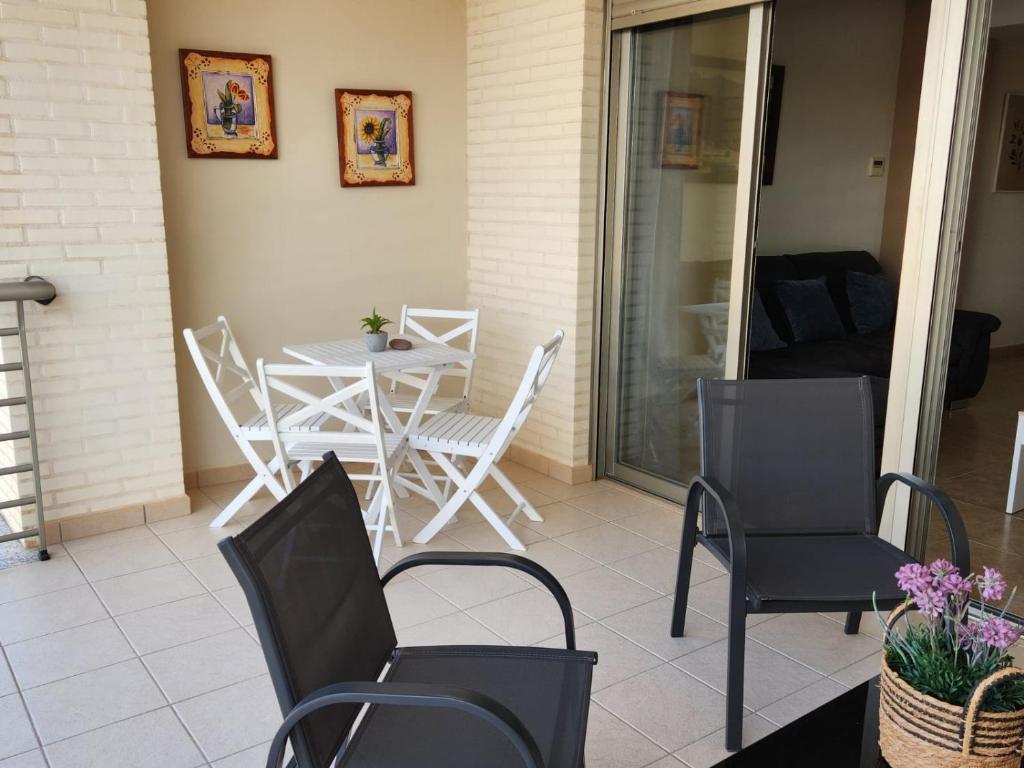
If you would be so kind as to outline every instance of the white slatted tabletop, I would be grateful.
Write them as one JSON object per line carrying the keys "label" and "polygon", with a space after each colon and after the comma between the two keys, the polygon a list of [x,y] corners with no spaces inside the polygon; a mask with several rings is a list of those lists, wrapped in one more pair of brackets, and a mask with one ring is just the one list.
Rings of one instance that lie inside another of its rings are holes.
{"label": "white slatted tabletop", "polygon": [[400,351],[389,348],[382,352],[372,353],[368,351],[363,338],[285,346],[283,352],[307,363],[320,365],[361,366],[372,360],[376,371],[381,372],[448,366],[472,360],[476,355],[468,351],[418,339],[410,339],[413,345],[411,350]]}

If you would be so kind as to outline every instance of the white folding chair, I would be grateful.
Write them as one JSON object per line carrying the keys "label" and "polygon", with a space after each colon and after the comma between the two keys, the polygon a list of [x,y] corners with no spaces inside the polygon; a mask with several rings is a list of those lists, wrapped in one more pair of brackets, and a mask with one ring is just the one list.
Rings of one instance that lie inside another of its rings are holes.
{"label": "white folding chair", "polygon": [[[260,387],[266,401],[266,414],[283,487],[290,492],[294,486],[290,463],[297,462],[303,465],[305,474],[312,462],[320,460],[326,452],[333,451],[342,463],[371,465],[367,472],[349,471],[350,479],[371,481],[379,485],[364,516],[368,530],[373,533],[373,557],[379,561],[385,531],[392,531],[396,547],[402,544],[395,513],[393,480],[395,468],[401,461],[406,445],[400,421],[380,393],[372,361],[363,366],[338,366],[295,364],[265,364],[262,358],[256,362]],[[274,400],[283,395],[294,408],[280,416]],[[314,434],[301,426],[311,419],[318,419],[319,426]],[[305,386],[308,381],[317,389],[331,392],[326,395],[316,394]]]}
{"label": "white folding chair", "polygon": [[[399,335],[414,335],[427,341],[448,345],[469,336],[465,342],[469,351],[475,353],[477,344],[479,310],[454,310],[415,308],[404,305],[401,310]],[[461,396],[439,395],[432,396],[424,414],[431,415],[452,410],[466,410],[472,381],[473,361],[469,360],[442,372],[442,381],[446,378],[461,378],[463,383]],[[388,398],[395,411],[399,413],[411,413],[417,402],[420,391],[400,391],[400,379],[396,377],[392,381]],[[420,321],[430,321],[447,326],[446,330],[432,330]],[[426,374],[430,371],[403,370],[403,375]],[[454,323],[454,327],[447,327]]]}
{"label": "white folding chair", "polygon": [[[274,475],[280,468],[273,460],[268,464],[260,457],[253,444],[270,441],[272,436],[267,424],[262,394],[240,351],[226,318],[220,315],[216,322],[196,330],[187,328],[182,331],[185,341],[203,383],[217,411],[232,437],[255,473],[254,477],[211,523],[211,527],[222,527],[230,518],[264,486],[280,501],[287,493]],[[312,431],[318,427],[318,419],[312,417],[296,427]],[[251,399],[251,403],[246,414],[240,416],[234,411]],[[294,405],[282,406],[280,415],[297,409]]]}
{"label": "white folding chair", "polygon": [[[527,418],[552,369],[564,336],[560,329],[546,344],[536,347],[531,356],[521,383],[504,417],[497,418],[452,412],[438,414],[423,424],[409,439],[409,448],[427,452],[446,474],[455,487],[441,509],[413,540],[418,543],[426,543],[449,521],[466,501],[470,501],[513,549],[526,550],[522,543],[508,526],[521,511],[533,521],[542,522],[542,517],[497,465]],[[517,505],[506,521],[502,519],[479,493],[480,486],[488,476],[492,477]],[[468,474],[455,464],[462,457],[476,459]]]}

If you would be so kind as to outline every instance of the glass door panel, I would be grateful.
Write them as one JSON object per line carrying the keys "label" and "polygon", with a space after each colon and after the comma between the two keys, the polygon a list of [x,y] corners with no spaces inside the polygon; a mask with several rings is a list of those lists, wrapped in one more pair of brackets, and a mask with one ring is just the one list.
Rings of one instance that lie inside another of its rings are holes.
{"label": "glass door panel", "polygon": [[680,497],[683,484],[698,471],[699,456],[696,384],[698,377],[737,376],[735,347],[742,335],[729,330],[747,293],[743,261],[747,260],[746,223],[757,144],[745,129],[745,100],[751,99],[749,54],[752,24],[761,22],[763,9],[758,6],[687,18],[621,33],[617,45],[619,84],[614,112],[614,198],[608,213],[611,270],[606,284],[610,292],[607,397],[604,468],[607,474],[670,497]]}

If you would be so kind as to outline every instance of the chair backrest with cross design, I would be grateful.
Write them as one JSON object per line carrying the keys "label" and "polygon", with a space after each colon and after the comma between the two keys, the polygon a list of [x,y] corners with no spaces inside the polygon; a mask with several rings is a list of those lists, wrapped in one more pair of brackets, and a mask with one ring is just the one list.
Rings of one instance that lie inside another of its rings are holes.
{"label": "chair backrest with cross design", "polygon": [[239,431],[246,420],[235,411],[239,400],[251,400],[259,409],[263,410],[263,400],[256,380],[247,366],[226,318],[220,315],[216,322],[195,330],[186,327],[183,332],[185,341],[203,383],[218,413],[231,433],[238,439]]}
{"label": "chair backrest with cross design", "polygon": [[[401,423],[380,391],[373,363],[368,361],[364,366],[343,366],[296,364],[268,364],[261,359],[256,362],[259,382],[266,404],[265,410],[284,487],[290,492],[295,486],[288,464],[298,462],[307,466],[331,451],[345,464],[371,465],[369,471],[348,473],[351,479],[379,483],[366,516],[368,530],[375,531],[374,555],[379,558],[383,532],[392,530],[397,545],[401,545],[394,513],[394,475],[405,441]],[[312,419],[319,425],[314,433],[302,427]],[[294,408],[281,409],[284,399]]]}
{"label": "chair backrest with cross design", "polygon": [[[479,321],[479,310],[453,310],[411,307],[405,304],[401,311],[399,330],[399,334],[413,334],[428,341],[453,346],[465,346],[468,351],[475,353],[477,345]],[[462,396],[468,399],[472,382],[473,360],[470,359],[444,371],[442,376],[463,379],[463,387]],[[446,331],[427,326],[436,326],[442,324],[446,326]]]}

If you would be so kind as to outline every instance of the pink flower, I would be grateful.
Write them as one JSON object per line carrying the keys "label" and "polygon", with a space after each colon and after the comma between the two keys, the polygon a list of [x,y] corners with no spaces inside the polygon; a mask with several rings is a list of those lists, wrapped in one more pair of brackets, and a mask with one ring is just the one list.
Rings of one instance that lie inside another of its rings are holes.
{"label": "pink flower", "polygon": [[959,624],[958,622],[955,628],[960,647],[968,650],[972,648],[979,636],[980,625],[970,622]]}
{"label": "pink flower", "polygon": [[933,589],[927,589],[914,594],[914,601],[921,613],[927,617],[934,619],[940,617],[944,612],[946,600],[946,596],[940,591]]}
{"label": "pink flower", "polygon": [[1007,585],[1006,580],[1000,572],[993,568],[985,566],[983,570],[983,575],[978,581],[981,588],[981,594],[984,599],[990,601],[999,601],[1003,599]]}
{"label": "pink flower", "polygon": [[959,573],[958,568],[949,561],[941,558],[933,561],[929,567],[929,571],[935,578],[940,579],[950,575]]}
{"label": "pink flower", "polygon": [[962,577],[957,573],[951,573],[941,578],[938,585],[944,592],[951,596],[969,595],[972,589],[973,585],[971,581]]}
{"label": "pink flower", "polygon": [[896,571],[895,575],[899,588],[905,592],[915,595],[928,589],[931,584],[931,575],[929,570],[926,566],[916,563],[908,563],[901,567]]}
{"label": "pink flower", "polygon": [[1008,648],[1019,640],[1021,636],[1021,630],[1006,619],[997,617],[988,619],[981,623],[978,633],[980,637],[989,647],[1004,650]]}

